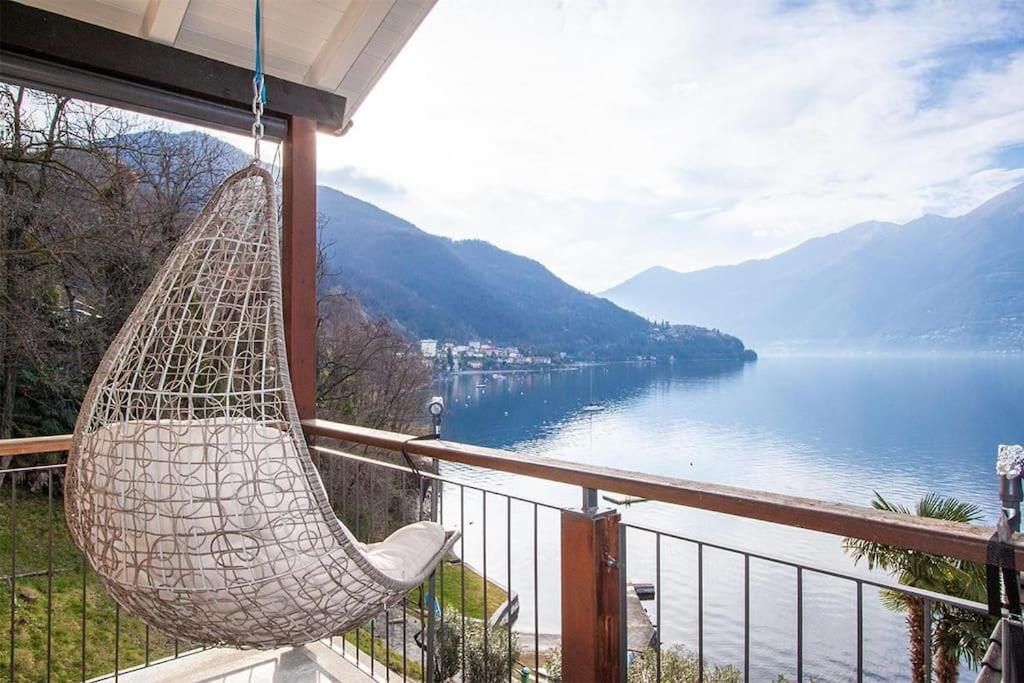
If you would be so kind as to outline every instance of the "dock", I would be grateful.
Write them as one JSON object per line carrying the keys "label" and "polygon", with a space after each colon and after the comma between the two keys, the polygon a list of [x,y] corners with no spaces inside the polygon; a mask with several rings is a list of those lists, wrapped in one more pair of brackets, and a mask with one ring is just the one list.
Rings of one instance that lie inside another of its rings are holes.
{"label": "dock", "polygon": [[657,631],[649,615],[643,606],[634,584],[627,584],[626,591],[626,606],[627,650],[631,652],[642,652],[654,646]]}

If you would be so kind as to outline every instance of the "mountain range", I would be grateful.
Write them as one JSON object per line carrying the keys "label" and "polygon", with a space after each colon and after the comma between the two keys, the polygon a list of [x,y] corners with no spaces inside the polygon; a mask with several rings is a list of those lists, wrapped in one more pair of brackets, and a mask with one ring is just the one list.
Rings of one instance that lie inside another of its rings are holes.
{"label": "mountain range", "polygon": [[869,222],[807,241],[774,257],[683,273],[660,267],[650,268],[601,294],[619,305],[648,317],[728,329],[762,350],[969,350],[1018,351],[1024,349],[1024,184],[999,195],[966,214],[955,218],[927,215],[905,224]]}
{"label": "mountain range", "polygon": [[318,185],[318,210],[325,219],[320,236],[328,271],[321,281],[322,290],[338,289],[354,295],[371,314],[386,318],[410,337],[458,340],[485,339],[548,353],[566,352],[579,357],[614,359],[640,355],[672,355],[678,358],[744,358],[744,345],[739,339],[715,330],[679,325],[669,331],[607,300],[573,288],[536,261],[508,252],[482,240],[454,240],[427,233],[405,220],[333,188]]}
{"label": "mountain range", "polygon": [[[369,315],[382,318],[411,340],[427,338],[456,341],[485,340],[552,356],[561,352],[578,359],[623,359],[638,356],[740,360],[757,358],[739,339],[719,331],[688,325],[656,325],[635,313],[565,283],[538,262],[500,249],[482,240],[454,240],[427,233],[406,220],[331,187],[317,185],[317,207],[321,225],[319,238],[326,268],[319,284],[321,296],[336,290],[354,298]],[[176,133],[148,129],[125,136],[134,144],[112,146],[143,152],[125,157],[127,164],[145,168],[148,176],[163,171],[143,151],[153,148],[167,152],[159,157],[204,159],[201,176],[213,182],[248,163],[250,155],[231,145],[199,131]]]}

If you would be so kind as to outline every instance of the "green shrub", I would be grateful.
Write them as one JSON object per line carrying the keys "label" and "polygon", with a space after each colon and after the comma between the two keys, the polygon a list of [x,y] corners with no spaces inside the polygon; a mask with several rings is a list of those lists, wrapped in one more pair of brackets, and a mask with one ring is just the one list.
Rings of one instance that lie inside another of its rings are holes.
{"label": "green shrub", "polygon": [[[517,636],[506,627],[485,626],[483,622],[475,621],[467,625],[466,642],[466,670],[462,679],[476,683],[501,683],[507,681],[510,675],[509,660],[514,667],[521,654]],[[511,657],[508,656],[511,647]],[[485,645],[485,631],[487,636]]]}
{"label": "green shrub", "polygon": [[[699,679],[699,661],[697,656],[685,647],[677,645],[661,651],[661,680],[685,683],[696,683]],[[655,649],[648,649],[636,656],[627,671],[627,683],[654,683],[658,682],[657,655]],[[707,683],[739,683],[742,679],[741,672],[733,665],[709,665],[705,659],[703,680]]]}

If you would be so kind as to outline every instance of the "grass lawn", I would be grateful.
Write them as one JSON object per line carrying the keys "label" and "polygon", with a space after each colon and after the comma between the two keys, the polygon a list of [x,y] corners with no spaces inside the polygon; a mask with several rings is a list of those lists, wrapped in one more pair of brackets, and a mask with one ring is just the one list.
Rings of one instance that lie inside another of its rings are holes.
{"label": "grass lawn", "polygon": [[[10,671],[11,645],[11,495],[8,487],[0,497],[0,570],[5,579],[0,584],[0,604],[4,604],[3,625],[0,629],[0,678],[18,681],[46,681],[48,623],[50,623],[51,674],[52,680],[80,680],[82,676],[83,582],[82,556],[71,539],[64,521],[62,500],[56,495],[51,508],[46,495],[30,494],[20,490],[16,492],[15,560],[16,575],[46,571],[50,554],[55,572],[52,583],[52,601],[48,600],[48,576],[19,577],[15,582],[14,635],[14,673]],[[85,638],[84,667],[86,679],[112,672],[118,664],[122,669],[144,663],[146,656],[147,627],[122,611],[119,620],[117,607],[90,569],[84,574]],[[174,654],[174,640],[150,628],[149,651],[151,661]],[[181,642],[182,651],[192,647]]]}
{"label": "grass lawn", "polygon": [[[443,569],[436,577],[438,595],[443,608],[453,607],[457,610],[465,613],[468,618],[484,619],[483,598],[483,577],[467,567],[465,571],[465,605],[462,604],[462,581],[463,573],[461,563],[453,564],[446,560],[442,565]],[[507,592],[492,581],[488,581],[487,590],[487,613],[488,619],[507,599]],[[409,597],[410,604],[414,606],[419,604],[420,596],[420,588],[412,592]],[[428,591],[428,584],[424,584],[422,591]]]}
{"label": "grass lawn", "polygon": [[[14,615],[14,672],[11,676],[11,593],[10,582],[12,549],[11,496],[9,485],[0,495],[0,577],[0,606],[0,680],[33,681],[46,680],[48,622],[50,626],[51,680],[81,680],[83,664],[82,648],[83,608],[83,560],[66,527],[61,496],[55,494],[51,506],[46,495],[17,490],[14,536],[15,566]],[[145,663],[148,631],[140,621],[119,610],[91,570],[84,571],[85,638],[84,666],[87,679]],[[437,584],[443,606],[460,609],[462,590],[462,565],[445,562]],[[465,575],[466,588],[465,613],[478,620],[484,617],[483,578],[467,568]],[[154,629],[148,629],[149,661],[175,654],[174,639]],[[505,591],[492,582],[488,582],[487,615],[492,614],[507,598]],[[53,569],[52,600],[48,600],[48,578],[45,574],[51,556]],[[394,652],[389,655],[392,670],[401,671],[401,656]],[[407,663],[409,675],[421,676],[418,660]],[[360,650],[369,653],[369,632],[360,637]],[[373,646],[378,659],[387,650],[380,638]],[[419,589],[409,596],[411,605],[419,604]],[[195,646],[180,641],[181,653]],[[344,636],[355,644],[355,633]],[[22,576],[36,572],[44,575]]]}
{"label": "grass lawn", "polygon": [[[403,675],[403,658],[401,654],[392,650],[388,650],[386,641],[376,637],[372,638],[373,644],[371,649],[371,638],[369,630],[360,630],[358,634],[354,631],[349,632],[344,635],[345,640],[367,655],[373,654],[376,660],[383,666],[383,655],[387,652],[387,665],[390,670],[399,675]],[[419,659],[411,657],[405,661],[405,671],[404,675],[413,680],[422,680],[423,676],[422,668]],[[367,660],[361,660],[362,664],[369,666],[368,657]],[[376,672],[379,676],[379,666]]]}

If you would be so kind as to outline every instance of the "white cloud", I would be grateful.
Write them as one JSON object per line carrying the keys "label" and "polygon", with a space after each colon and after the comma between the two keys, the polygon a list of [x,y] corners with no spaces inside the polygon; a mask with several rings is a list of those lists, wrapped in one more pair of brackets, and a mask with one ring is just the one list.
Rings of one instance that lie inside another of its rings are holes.
{"label": "white cloud", "polygon": [[357,115],[355,128],[342,139],[320,138],[319,163],[328,181],[330,168],[375,179],[404,191],[363,196],[433,232],[454,237],[477,237],[537,259],[576,285],[598,291],[653,264],[689,269],[769,254],[809,237],[869,219],[906,221],[926,212],[959,213],[1024,179],[1024,169],[992,170],[992,158],[999,149],[1024,140],[1024,3],[883,3],[871,12],[854,12],[841,2],[785,9],[777,2],[638,2],[626,0],[506,3],[475,0],[441,0]]}

